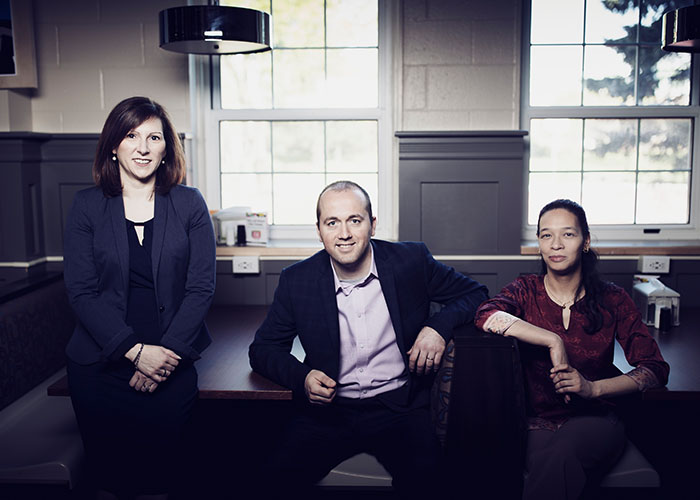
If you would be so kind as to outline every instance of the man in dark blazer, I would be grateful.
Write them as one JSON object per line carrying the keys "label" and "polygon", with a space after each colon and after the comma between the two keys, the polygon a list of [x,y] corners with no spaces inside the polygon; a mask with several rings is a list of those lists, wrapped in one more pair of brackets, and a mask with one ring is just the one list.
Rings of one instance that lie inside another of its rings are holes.
{"label": "man in dark blazer", "polygon": [[[249,352],[252,369],[291,389],[301,405],[272,460],[273,476],[283,488],[312,486],[343,460],[361,452],[373,453],[392,475],[394,487],[403,496],[435,492],[440,448],[430,423],[428,397],[433,373],[438,369],[447,341],[451,340],[453,328],[472,320],[477,306],[487,298],[487,288],[435,260],[423,243],[393,243],[372,239],[376,225],[368,194],[358,184],[342,180],[325,187],[317,202],[317,229],[325,249],[283,271],[268,316],[257,332]],[[297,335],[306,353],[302,363],[289,352]],[[431,317],[431,301],[444,306]]]}

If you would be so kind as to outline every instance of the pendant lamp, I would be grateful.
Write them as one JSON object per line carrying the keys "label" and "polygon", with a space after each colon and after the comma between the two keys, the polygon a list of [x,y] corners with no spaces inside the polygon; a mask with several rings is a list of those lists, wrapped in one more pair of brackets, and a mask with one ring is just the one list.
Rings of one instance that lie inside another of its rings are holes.
{"label": "pendant lamp", "polygon": [[204,5],[169,8],[159,12],[160,38],[160,47],[167,50],[184,53],[215,55],[220,54],[232,54],[262,52],[270,49],[270,17],[267,13],[251,9],[236,7],[213,5]]}
{"label": "pendant lamp", "polygon": [[681,8],[663,14],[662,35],[662,49],[671,52],[700,52],[700,5]]}

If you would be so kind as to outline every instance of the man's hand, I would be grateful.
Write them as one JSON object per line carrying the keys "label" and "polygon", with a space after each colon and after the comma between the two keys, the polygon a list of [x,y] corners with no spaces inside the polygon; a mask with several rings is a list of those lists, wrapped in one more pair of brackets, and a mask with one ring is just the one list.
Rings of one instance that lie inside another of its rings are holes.
{"label": "man's hand", "polygon": [[334,399],[336,392],[336,382],[322,371],[313,369],[306,375],[304,386],[308,400],[313,404],[328,404]]}
{"label": "man's hand", "polygon": [[554,365],[550,373],[550,377],[555,385],[555,389],[558,394],[565,394],[566,400],[570,399],[568,394],[576,394],[585,399],[590,399],[596,397],[594,383],[589,381],[585,378],[574,368],[567,364]]}
{"label": "man's hand", "polygon": [[419,375],[432,373],[432,371],[436,372],[439,368],[446,344],[444,338],[434,329],[426,326],[422,328],[415,342],[411,348],[407,353],[409,356],[409,367],[410,371],[415,372]]}

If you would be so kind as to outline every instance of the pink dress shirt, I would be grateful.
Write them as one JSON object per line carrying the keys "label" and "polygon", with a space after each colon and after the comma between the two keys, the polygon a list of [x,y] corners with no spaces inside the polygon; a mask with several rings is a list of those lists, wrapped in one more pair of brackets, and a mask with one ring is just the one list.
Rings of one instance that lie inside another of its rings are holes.
{"label": "pink dress shirt", "polygon": [[356,399],[372,397],[382,393],[396,389],[404,385],[408,379],[406,367],[397,343],[396,336],[380,283],[372,249],[371,269],[364,278],[354,282],[340,281],[333,267],[337,304],[339,316],[340,346],[340,365],[337,396]]}

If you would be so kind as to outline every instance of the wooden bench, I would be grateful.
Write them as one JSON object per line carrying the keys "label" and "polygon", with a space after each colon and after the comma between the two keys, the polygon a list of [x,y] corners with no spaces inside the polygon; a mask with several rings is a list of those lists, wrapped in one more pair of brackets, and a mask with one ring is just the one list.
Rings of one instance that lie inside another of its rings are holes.
{"label": "wooden bench", "polygon": [[61,272],[47,272],[29,276],[6,283],[0,289],[0,344],[3,348],[0,352],[0,484],[64,484],[72,489],[83,470],[83,448],[70,400],[66,398],[49,398],[46,391],[50,385],[64,376],[65,357],[64,350],[75,324],[73,314],[69,307]]}
{"label": "wooden bench", "polygon": [[64,484],[71,488],[77,483],[84,470],[84,454],[83,447],[70,399],[47,396],[47,387],[65,375],[65,371],[61,370],[14,402],[0,412],[0,483],[25,484]]}

